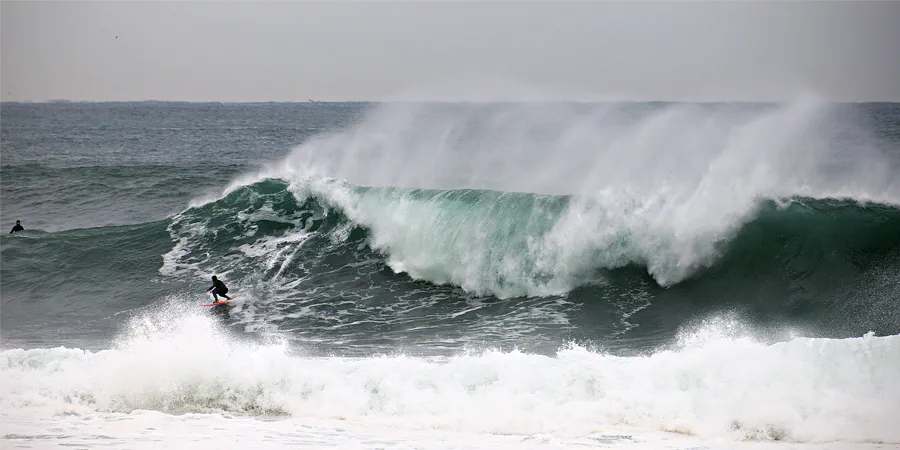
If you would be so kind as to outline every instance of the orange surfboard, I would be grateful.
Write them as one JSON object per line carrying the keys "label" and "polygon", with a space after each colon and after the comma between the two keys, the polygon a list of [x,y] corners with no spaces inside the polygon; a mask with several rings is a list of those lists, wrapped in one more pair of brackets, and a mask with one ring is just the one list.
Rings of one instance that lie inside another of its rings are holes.
{"label": "orange surfboard", "polygon": [[201,306],[215,306],[225,304],[229,302],[231,300],[226,300],[224,301],[216,302],[208,304],[201,304]]}

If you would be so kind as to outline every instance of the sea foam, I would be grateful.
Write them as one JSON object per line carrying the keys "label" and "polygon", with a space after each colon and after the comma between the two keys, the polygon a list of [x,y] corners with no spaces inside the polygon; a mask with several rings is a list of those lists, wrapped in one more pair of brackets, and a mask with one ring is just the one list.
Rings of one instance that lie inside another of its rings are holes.
{"label": "sea foam", "polygon": [[151,410],[171,414],[195,413],[339,420],[369,426],[416,430],[441,430],[457,432],[577,437],[622,426],[650,432],[664,431],[728,440],[861,441],[899,442],[900,436],[893,425],[900,412],[900,390],[894,380],[900,371],[900,336],[871,336],[841,340],[801,338],[766,345],[750,336],[737,336],[712,323],[686,332],[678,346],[644,355],[618,357],[576,346],[562,347],[553,357],[486,349],[433,359],[396,354],[361,358],[311,357],[274,339],[270,342],[250,342],[226,332],[215,320],[171,306],[135,319],[118,347],[96,352],[64,348],[3,351],[0,360],[3,393],[0,403],[4,414],[14,416],[115,413]]}

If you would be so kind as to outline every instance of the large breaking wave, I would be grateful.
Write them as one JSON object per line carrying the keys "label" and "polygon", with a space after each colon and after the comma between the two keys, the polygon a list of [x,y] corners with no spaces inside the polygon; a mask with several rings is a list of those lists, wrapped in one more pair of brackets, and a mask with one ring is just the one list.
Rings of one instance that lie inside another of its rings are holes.
{"label": "large breaking wave", "polygon": [[699,277],[739,273],[748,277],[775,276],[798,270],[809,276],[850,265],[859,273],[874,266],[895,264],[892,258],[900,248],[900,209],[888,205],[859,203],[851,200],[798,198],[760,200],[751,217],[731,231],[708,234],[703,241],[694,233],[685,236],[672,229],[652,227],[632,219],[628,211],[604,209],[599,202],[580,203],[572,197],[474,190],[435,190],[358,187],[332,180],[291,185],[278,180],[269,180],[238,189],[221,200],[186,211],[175,218],[169,228],[179,244],[166,257],[163,273],[171,273],[188,266],[229,271],[235,265],[255,267],[256,274],[263,277],[283,276],[292,270],[293,256],[303,254],[303,259],[333,257],[352,259],[360,249],[369,248],[393,270],[434,283],[449,283],[476,294],[504,297],[564,294],[583,284],[602,282],[607,269],[641,266],[663,287]]}

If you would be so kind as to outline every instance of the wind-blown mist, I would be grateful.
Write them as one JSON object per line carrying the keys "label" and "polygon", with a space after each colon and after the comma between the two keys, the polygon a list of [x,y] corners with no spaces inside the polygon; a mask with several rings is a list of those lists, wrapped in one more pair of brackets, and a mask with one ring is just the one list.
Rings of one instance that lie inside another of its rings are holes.
{"label": "wind-blown mist", "polygon": [[[431,281],[450,282],[484,293],[514,295],[564,292],[593,268],[642,264],[662,286],[676,283],[714,262],[722,245],[750,220],[766,200],[781,202],[797,197],[838,198],[900,205],[900,169],[845,109],[806,97],[785,105],[607,104],[517,103],[489,104],[388,104],[377,109],[351,131],[315,138],[255,179],[280,178],[294,183],[293,189],[302,196],[313,190],[339,206],[353,221],[372,229],[374,247],[389,254],[394,268]],[[357,185],[438,189],[487,189],[502,192],[571,195],[566,201],[538,200],[525,207],[515,194],[482,197],[453,216],[430,198],[416,198],[388,191],[356,197],[320,184],[321,178],[334,178]],[[497,273],[507,279],[523,272],[549,272],[557,281],[540,288],[485,288],[472,280],[473,273]],[[529,268],[520,264],[522,254],[528,254]],[[513,218],[503,210],[523,208]],[[514,245],[505,238],[507,234],[519,235]],[[486,260],[475,255],[492,252]],[[436,263],[435,257],[453,260]]]}

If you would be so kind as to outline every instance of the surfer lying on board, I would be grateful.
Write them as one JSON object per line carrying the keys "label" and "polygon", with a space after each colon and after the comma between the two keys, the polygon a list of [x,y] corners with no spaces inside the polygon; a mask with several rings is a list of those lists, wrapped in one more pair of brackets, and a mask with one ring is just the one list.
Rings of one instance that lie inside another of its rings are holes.
{"label": "surfer lying on board", "polygon": [[9,234],[12,234],[19,231],[23,231],[25,229],[24,228],[21,224],[20,220],[17,220],[16,223],[12,229]]}
{"label": "surfer lying on board", "polygon": [[231,298],[224,294],[228,293],[228,289],[223,282],[214,275],[212,276],[213,286],[203,292],[208,292],[212,291],[214,298],[214,302],[219,302],[218,295],[220,295],[226,299],[231,301]]}

